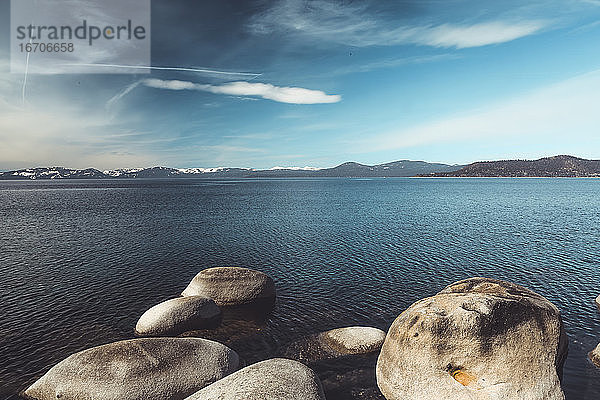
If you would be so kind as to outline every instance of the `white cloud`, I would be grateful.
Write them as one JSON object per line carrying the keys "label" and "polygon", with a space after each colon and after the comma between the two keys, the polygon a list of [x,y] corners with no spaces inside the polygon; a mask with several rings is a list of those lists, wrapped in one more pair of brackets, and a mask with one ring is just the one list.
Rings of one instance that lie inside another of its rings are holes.
{"label": "white cloud", "polygon": [[373,46],[385,46],[409,44],[449,48],[459,48],[476,47],[507,42],[539,32],[546,26],[547,22],[539,20],[502,20],[467,24],[453,23],[418,25],[396,22],[377,18],[370,14],[365,4],[360,5],[350,4],[341,4],[328,0],[319,0],[308,3],[295,0],[281,0],[265,12],[254,17],[247,26],[250,31],[257,34],[270,34],[275,33],[286,34],[293,33],[300,34],[318,41],[325,41],[360,47]]}
{"label": "white cloud", "polygon": [[297,87],[285,87],[275,86],[271,84],[246,82],[242,81],[228,83],[221,85],[202,84],[186,81],[173,80],[145,79],[142,83],[149,87],[161,89],[174,90],[195,90],[208,92],[218,94],[223,94],[237,96],[254,96],[279,102],[297,104],[306,104],[335,103],[341,100],[341,95],[329,95],[321,91],[308,89]]}
{"label": "white cloud", "polygon": [[413,39],[418,44],[425,44],[436,47],[450,47],[463,48],[476,47],[507,42],[536,33],[544,27],[545,23],[541,21],[525,21],[517,23],[512,23],[500,21],[493,21],[491,22],[481,23],[463,26],[447,24],[431,27],[420,28],[419,37]]}
{"label": "white cloud", "polygon": [[495,140],[502,140],[508,138],[516,138],[521,141],[531,138],[541,145],[555,142],[565,146],[569,146],[568,136],[573,142],[584,143],[590,140],[597,140],[597,128],[600,124],[600,116],[596,105],[600,103],[600,69],[518,97],[500,104],[469,112],[459,116],[451,117],[370,138],[371,146],[366,143],[360,143],[360,150],[365,152],[367,147],[371,147],[371,151],[413,147],[439,143],[458,143],[466,141],[480,140],[488,144]]}

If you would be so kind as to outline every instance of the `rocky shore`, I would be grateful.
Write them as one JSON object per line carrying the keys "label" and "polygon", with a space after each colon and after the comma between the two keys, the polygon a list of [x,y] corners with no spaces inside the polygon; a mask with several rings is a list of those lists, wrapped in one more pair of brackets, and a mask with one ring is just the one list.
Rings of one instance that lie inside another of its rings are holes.
{"label": "rocky shore", "polygon": [[[128,400],[300,400],[373,399],[387,400],[414,399],[481,400],[485,399],[564,400],[560,382],[568,345],[559,310],[545,298],[519,285],[487,278],[472,278],[454,283],[433,296],[417,301],[397,317],[387,332],[368,326],[340,327],[308,336],[279,346],[278,356],[255,361],[241,356],[245,346],[236,341],[236,328],[247,330],[259,319],[267,319],[276,302],[275,280],[261,272],[239,267],[216,267],[200,271],[178,297],[153,306],[144,313],[132,329],[139,338],[97,346],[71,355],[53,367],[21,394],[25,398],[39,400],[61,399]],[[228,340],[215,341],[215,332],[223,333],[224,320],[232,315],[244,317],[229,325]],[[600,368],[600,345],[588,356]],[[600,308],[600,295],[596,302]]]}

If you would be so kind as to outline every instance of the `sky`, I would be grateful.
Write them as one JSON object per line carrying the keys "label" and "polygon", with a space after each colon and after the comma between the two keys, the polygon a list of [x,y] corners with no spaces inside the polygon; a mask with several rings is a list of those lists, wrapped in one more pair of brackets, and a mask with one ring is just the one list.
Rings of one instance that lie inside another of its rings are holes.
{"label": "sky", "polygon": [[[105,169],[162,165],[183,168],[216,166],[266,168],[277,166],[328,167],[348,161],[375,164],[404,159],[460,164],[481,160],[537,158],[565,153],[600,160],[600,0],[487,1],[483,0],[328,1],[324,0],[237,1],[153,0],[151,11],[151,67],[147,74],[34,74],[10,73],[10,1],[0,1],[0,170],[45,166]],[[84,0],[69,0],[85,16]]]}

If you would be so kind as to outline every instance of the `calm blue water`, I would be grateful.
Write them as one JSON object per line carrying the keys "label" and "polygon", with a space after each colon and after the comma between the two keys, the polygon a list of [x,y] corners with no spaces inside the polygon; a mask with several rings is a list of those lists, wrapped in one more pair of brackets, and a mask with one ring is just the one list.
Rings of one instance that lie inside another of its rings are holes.
{"label": "calm blue water", "polygon": [[416,300],[433,294],[454,281],[473,276],[499,278],[522,284],[547,297],[561,309],[569,338],[569,357],[565,366],[564,387],[568,399],[600,399],[600,372],[585,357],[600,340],[600,319],[593,300],[600,292],[600,180],[582,179],[309,179],[221,181],[179,180],[0,182],[0,399],[17,393],[69,354],[91,346],[131,337],[137,318],[149,307],[180,292],[198,271],[209,266],[236,265],[262,270],[274,277],[278,290],[278,303],[266,326],[260,329],[261,343],[256,345],[254,359],[265,358],[290,341],[310,333],[351,324],[369,325],[387,329],[395,317]]}

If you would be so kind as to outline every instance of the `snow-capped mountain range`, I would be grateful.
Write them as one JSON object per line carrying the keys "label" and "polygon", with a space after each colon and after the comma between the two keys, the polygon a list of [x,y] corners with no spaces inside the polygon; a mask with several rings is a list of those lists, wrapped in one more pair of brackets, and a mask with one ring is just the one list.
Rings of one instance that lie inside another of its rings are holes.
{"label": "snow-capped mountain range", "polygon": [[450,165],[420,161],[401,160],[389,163],[370,166],[353,162],[348,162],[332,168],[300,167],[284,167],[278,166],[267,169],[217,167],[213,168],[178,168],[162,167],[140,168],[126,168],[102,171],[93,168],[81,169],[74,169],[62,167],[40,167],[0,172],[0,180],[20,180],[27,179],[31,180],[46,179],[81,179],[168,178],[248,178],[271,177],[403,177],[440,172],[448,172],[458,170],[462,165]]}

